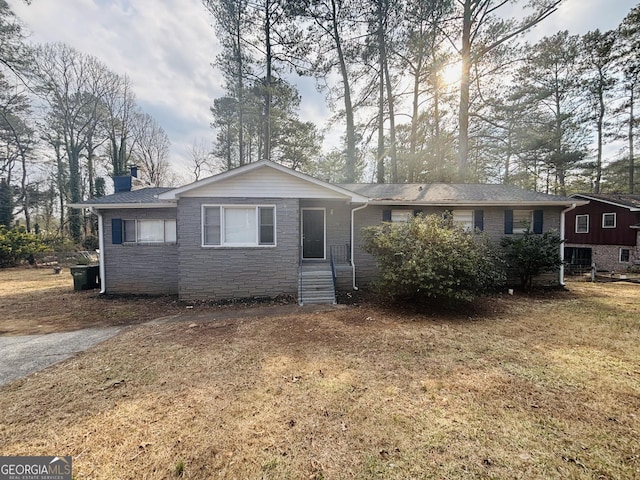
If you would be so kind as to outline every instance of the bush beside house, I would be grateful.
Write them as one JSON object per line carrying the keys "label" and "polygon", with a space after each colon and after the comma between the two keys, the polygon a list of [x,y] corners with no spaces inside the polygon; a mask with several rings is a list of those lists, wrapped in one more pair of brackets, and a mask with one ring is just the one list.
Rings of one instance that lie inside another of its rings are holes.
{"label": "bush beside house", "polygon": [[364,229],[364,249],[375,257],[380,271],[380,278],[376,284],[384,295],[397,300],[423,301],[427,299],[442,299],[458,301],[470,301],[503,285],[506,279],[504,264],[498,251],[483,234],[467,232],[453,224],[451,220],[437,215],[418,215],[403,223],[386,223]]}

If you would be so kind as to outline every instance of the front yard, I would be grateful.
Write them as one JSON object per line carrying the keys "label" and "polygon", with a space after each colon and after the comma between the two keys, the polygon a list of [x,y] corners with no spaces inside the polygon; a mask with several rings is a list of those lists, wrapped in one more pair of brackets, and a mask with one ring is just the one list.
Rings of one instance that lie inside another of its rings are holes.
{"label": "front yard", "polygon": [[[138,325],[89,352],[0,389],[0,455],[73,455],[75,478],[111,479],[176,478],[374,479],[561,478],[607,479],[640,478],[640,285],[571,283],[568,291],[542,296],[495,296],[469,315],[422,315],[365,305],[344,307],[333,311],[257,319],[207,320],[207,309],[199,309],[193,320],[176,323]],[[78,309],[85,301],[109,311],[128,299],[97,299],[94,293],[71,292],[71,282],[63,295]],[[26,303],[36,296],[45,302],[48,294],[36,285],[18,298]],[[16,322],[0,312],[0,330],[17,332]],[[165,299],[166,305],[154,312],[159,316],[186,309]],[[19,299],[0,287],[2,304]],[[37,331],[40,320],[25,318]]]}

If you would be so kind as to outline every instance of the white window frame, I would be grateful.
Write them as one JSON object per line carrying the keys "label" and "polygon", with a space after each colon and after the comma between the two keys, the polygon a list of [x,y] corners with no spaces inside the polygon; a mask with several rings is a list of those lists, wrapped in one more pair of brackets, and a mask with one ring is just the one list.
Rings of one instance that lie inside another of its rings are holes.
{"label": "white window frame", "polygon": [[[629,248],[621,247],[619,250],[619,263],[630,263],[631,261],[631,249]],[[622,255],[623,251],[626,251],[627,253],[627,258],[629,258],[625,261],[622,260]]]}
{"label": "white window frame", "polygon": [[[123,227],[122,236],[122,243],[130,245],[136,244],[139,245],[153,245],[170,244],[172,245],[177,243],[177,221],[174,219],[123,219],[122,222]],[[150,240],[140,241],[140,224],[144,222],[159,222],[163,222],[163,240]],[[135,227],[134,228],[135,239],[133,241],[129,240],[125,240],[126,236],[126,222],[134,222]],[[175,238],[167,241],[167,223],[172,223],[176,226],[172,229],[176,232]]]}
{"label": "white window frame", "polygon": [[[528,209],[524,210],[513,210],[513,223],[512,234],[524,234],[527,230],[532,231],[533,225],[533,219],[534,211]],[[528,217],[528,225],[524,226],[518,224],[516,220],[516,215],[522,217],[525,212]]]}
{"label": "white window frame", "polygon": [[[589,232],[590,221],[589,214],[577,214],[575,218],[575,233],[578,234],[588,234]],[[578,228],[579,223],[578,220],[579,217],[585,217],[586,219],[586,230],[583,231]]]}
{"label": "white window frame", "polygon": [[404,223],[408,222],[410,218],[414,216],[414,209],[391,209],[391,223]]}
{"label": "white window frame", "polygon": [[[218,204],[203,204],[201,207],[201,247],[206,248],[273,248],[277,246],[277,224],[276,205],[272,204],[226,204],[222,205]],[[254,209],[255,213],[255,237],[254,242],[246,243],[239,243],[225,242],[225,209]],[[205,221],[206,215],[205,211],[209,208],[219,208],[220,212],[219,218],[220,220],[220,233],[219,244],[209,244],[205,243]],[[260,244],[260,208],[273,208],[273,244]]]}
{"label": "white window frame", "polygon": [[[466,232],[474,232],[474,210],[468,209],[453,209],[452,212],[452,220],[455,225],[460,227]],[[471,219],[469,221],[465,220],[461,220],[459,216],[463,215]]]}
{"label": "white window frame", "polygon": [[[617,224],[617,216],[615,212],[607,212],[602,214],[602,228],[605,229],[612,229],[616,228]],[[608,216],[613,216],[613,224],[614,225],[610,226],[605,225],[605,218]]]}

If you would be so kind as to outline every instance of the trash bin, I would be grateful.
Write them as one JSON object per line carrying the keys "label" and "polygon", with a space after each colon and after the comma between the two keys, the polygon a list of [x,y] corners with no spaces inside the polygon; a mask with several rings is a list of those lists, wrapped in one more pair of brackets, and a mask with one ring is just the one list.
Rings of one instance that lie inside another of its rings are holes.
{"label": "trash bin", "polygon": [[74,280],[74,290],[79,291],[97,288],[99,284],[98,277],[99,279],[99,266],[87,265],[77,265],[69,267]]}

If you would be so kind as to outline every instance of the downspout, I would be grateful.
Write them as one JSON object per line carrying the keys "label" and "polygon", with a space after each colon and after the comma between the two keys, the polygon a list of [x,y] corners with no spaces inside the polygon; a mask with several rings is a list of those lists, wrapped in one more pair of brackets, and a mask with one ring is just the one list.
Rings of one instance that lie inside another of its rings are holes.
{"label": "downspout", "polygon": [[103,218],[102,214],[99,210],[97,211],[98,219],[99,248],[99,263],[100,287],[100,294],[104,294],[106,291],[105,266],[104,231],[103,222]]}
{"label": "downspout", "polygon": [[359,290],[356,284],[356,267],[354,259],[354,245],[355,241],[354,234],[355,228],[354,226],[355,212],[363,209],[367,207],[369,203],[365,203],[365,204],[355,208],[351,210],[351,243],[350,247],[351,253],[350,251],[352,270],[352,282],[353,290]]}
{"label": "downspout", "polygon": [[570,211],[576,208],[575,202],[572,206],[566,209],[561,212],[560,223],[560,237],[562,241],[560,245],[560,258],[562,262],[560,266],[559,277],[559,282],[560,286],[565,287],[564,274],[564,269],[565,271],[564,262],[564,250],[565,232],[566,228],[565,223],[565,214]]}

